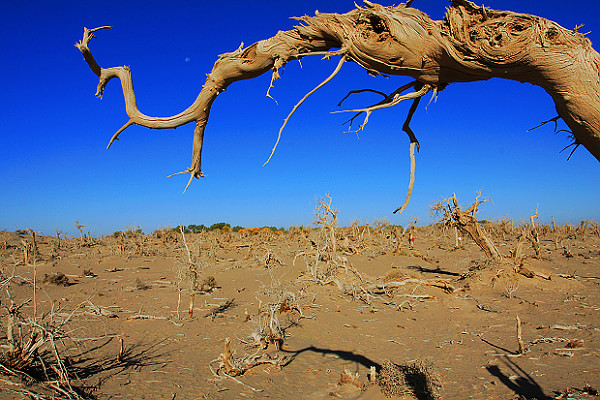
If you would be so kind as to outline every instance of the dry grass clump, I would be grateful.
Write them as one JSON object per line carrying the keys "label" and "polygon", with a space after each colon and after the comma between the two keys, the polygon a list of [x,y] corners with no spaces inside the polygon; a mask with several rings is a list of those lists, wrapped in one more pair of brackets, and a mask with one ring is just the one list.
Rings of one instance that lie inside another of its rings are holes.
{"label": "dry grass clump", "polygon": [[48,274],[44,274],[43,283],[53,285],[66,287],[71,285],[71,283],[69,279],[64,273],[60,272],[55,272],[57,273]]}
{"label": "dry grass clump", "polygon": [[397,281],[399,281],[407,278],[408,277],[406,273],[402,271],[398,270],[391,270],[384,275],[382,279],[383,282],[386,283]]}
{"label": "dry grass clump", "polygon": [[135,281],[135,289],[138,290],[147,290],[151,288],[151,286],[142,281],[138,276]]}
{"label": "dry grass clump", "polygon": [[383,362],[381,369],[378,373],[377,382],[386,397],[398,397],[408,395],[412,395],[420,400],[433,400],[441,398],[438,391],[441,386],[439,378],[433,374],[431,367],[418,360],[409,365],[399,365],[387,360]]}
{"label": "dry grass clump", "polygon": [[218,287],[216,279],[212,276],[207,276],[207,277],[197,284],[197,290],[203,293],[207,293],[212,291],[213,290]]}

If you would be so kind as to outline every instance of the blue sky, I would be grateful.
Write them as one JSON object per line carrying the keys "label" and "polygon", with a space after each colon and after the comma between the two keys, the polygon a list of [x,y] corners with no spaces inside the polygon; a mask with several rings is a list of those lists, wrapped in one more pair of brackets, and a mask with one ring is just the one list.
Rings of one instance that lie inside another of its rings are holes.
{"label": "blue sky", "polygon": [[[146,233],[166,225],[210,224],[223,221],[244,226],[311,224],[316,198],[331,194],[343,225],[382,218],[403,225],[414,215],[423,223],[431,222],[428,206],[454,192],[465,202],[471,201],[479,189],[494,201],[485,205],[481,218],[511,217],[518,222],[538,210],[542,219],[577,222],[581,219],[600,219],[600,164],[582,148],[567,162],[568,152],[558,153],[569,142],[565,134],[554,135],[551,125],[528,133],[527,129],[556,115],[552,101],[540,87],[503,80],[451,85],[427,109],[420,107],[411,124],[421,143],[412,202],[401,216],[391,214],[404,200],[409,175],[408,141],[401,128],[409,103],[373,114],[366,129],[358,135],[344,133],[347,114],[331,114],[340,99],[351,89],[372,88],[390,91],[408,81],[405,77],[372,78],[354,64],[346,64],[334,80],[311,97],[290,120],[272,162],[264,167],[280,125],[295,103],[334,70],[337,60],[322,61],[317,57],[289,63],[271,93],[278,103],[265,97],[270,75],[235,83],[215,101],[205,136],[203,170],[208,177],[194,181],[185,195],[186,175],[166,179],[167,175],[189,167],[193,124],[173,130],[156,131],[131,126],[109,150],[104,149],[112,134],[127,120],[119,82],[111,81],[102,100],[93,97],[97,81],[73,43],[81,39],[83,27],[113,25],[113,31],[100,31],[90,47],[101,66],[131,65],[139,108],[148,115],[167,116],[181,111],[194,101],[218,54],[235,50],[243,42],[247,45],[295,25],[288,17],[320,12],[346,12],[354,8],[351,0],[286,2],[237,0],[225,3],[192,1],[104,1],[100,3],[12,1],[0,1],[0,43],[2,47],[0,113],[2,195],[0,199],[0,229],[31,228],[51,235],[56,228],[74,233],[73,220],[78,219],[93,235],[106,234],[138,224]],[[541,15],[569,28],[582,23],[592,42],[600,42],[599,2],[592,0],[574,2],[491,0],[485,6]],[[441,20],[447,1],[417,0],[412,5]],[[348,106],[366,105],[378,99],[365,95],[356,97]]]}

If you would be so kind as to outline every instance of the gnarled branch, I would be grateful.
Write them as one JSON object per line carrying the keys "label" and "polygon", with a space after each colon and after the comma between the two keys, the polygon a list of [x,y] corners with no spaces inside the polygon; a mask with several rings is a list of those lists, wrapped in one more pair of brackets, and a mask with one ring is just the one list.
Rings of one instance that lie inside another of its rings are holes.
{"label": "gnarled branch", "polygon": [[[101,68],[92,55],[88,45],[96,31],[110,27],[84,29],[83,39],[76,45],[91,69],[100,78],[96,95],[101,96],[110,79],[120,78],[129,120],[111,139],[111,143],[130,125],[139,125],[154,129],[170,129],[196,121],[191,167],[183,172],[191,174],[190,179],[202,177],[201,158],[203,136],[213,102],[232,82],[256,77],[268,71],[273,71],[273,80],[279,77],[278,70],[290,61],[314,54],[332,55],[332,49],[343,49],[343,60],[356,62],[373,75],[401,75],[411,77],[424,88],[440,90],[450,83],[483,80],[497,77],[532,83],[543,88],[553,97],[559,117],[569,126],[577,145],[582,145],[600,162],[600,55],[593,49],[589,40],[579,31],[565,29],[556,23],[540,17],[480,7],[468,0],[452,0],[443,21],[434,21],[424,13],[411,7],[411,0],[397,6],[385,7],[365,0],[365,5],[344,14],[325,13],[297,18],[302,24],[289,31],[281,31],[272,37],[220,56],[193,104],[177,115],[166,117],[150,117],[138,111],[129,67]],[[359,110],[365,112],[367,120],[370,112],[396,104],[402,96],[396,92],[393,99],[386,98],[379,104]]]}

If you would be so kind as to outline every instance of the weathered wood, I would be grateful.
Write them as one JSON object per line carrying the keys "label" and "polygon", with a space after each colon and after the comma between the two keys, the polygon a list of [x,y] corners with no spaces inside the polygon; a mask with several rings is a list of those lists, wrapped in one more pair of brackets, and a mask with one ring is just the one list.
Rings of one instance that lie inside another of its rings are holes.
{"label": "weathered wood", "polygon": [[[139,125],[155,129],[168,129],[195,122],[192,166],[181,173],[190,173],[191,179],[202,177],[201,162],[203,138],[212,103],[232,82],[253,78],[272,70],[274,80],[279,78],[279,69],[290,61],[314,54],[341,55],[346,61],[354,61],[372,74],[404,75],[412,77],[420,84],[437,91],[444,89],[449,83],[485,80],[496,77],[531,83],[545,89],[553,98],[558,114],[572,131],[574,145],[582,145],[600,161],[600,56],[581,32],[564,28],[555,22],[536,16],[480,7],[467,0],[452,0],[442,21],[434,21],[421,11],[410,7],[410,1],[397,6],[385,7],[365,0],[365,5],[344,14],[325,13],[297,18],[302,24],[289,31],[281,31],[272,37],[219,57],[194,103],[179,114],[169,117],[150,117],[138,111],[129,67],[101,68],[92,55],[88,45],[95,31],[109,27],[85,29],[83,39],[76,44],[90,67],[100,80],[96,94],[101,97],[107,83],[115,77],[121,80],[129,121],[111,138],[111,143],[130,125]],[[393,98],[383,106],[393,105]]]}

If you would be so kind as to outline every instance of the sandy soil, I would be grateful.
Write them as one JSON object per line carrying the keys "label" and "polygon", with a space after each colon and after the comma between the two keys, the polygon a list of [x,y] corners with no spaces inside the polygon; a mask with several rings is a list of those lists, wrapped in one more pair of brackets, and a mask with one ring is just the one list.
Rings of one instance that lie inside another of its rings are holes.
{"label": "sandy soil", "polygon": [[[413,250],[402,242],[399,250],[394,236],[384,231],[339,229],[336,253],[322,251],[320,232],[252,235],[215,232],[186,235],[190,258],[180,236],[58,240],[54,237],[38,237],[34,254],[32,236],[4,232],[0,238],[2,281],[0,320],[2,345],[7,343],[9,292],[16,305],[33,298],[35,280],[35,298],[20,308],[20,318],[57,324],[70,337],[57,345],[74,386],[88,388],[89,397],[101,399],[331,399],[385,399],[385,393],[401,399],[507,399],[596,398],[600,384],[600,237],[591,230],[562,235],[549,231],[541,237],[542,259],[534,259],[532,249],[524,247],[524,268],[537,274],[532,278],[516,273],[510,255],[517,246],[516,234],[493,236],[507,263],[487,262],[481,250],[466,238],[461,249],[454,249],[454,235],[430,227],[418,229]],[[23,399],[23,380],[2,369],[1,399]],[[233,367],[254,357],[276,363],[256,365],[236,377]],[[191,279],[189,258],[198,274],[192,318],[188,314]],[[518,354],[517,317],[520,322],[524,354]],[[234,354],[223,359],[227,337]],[[380,384],[368,381],[372,369],[378,372]],[[403,283],[382,289],[374,284]]]}

